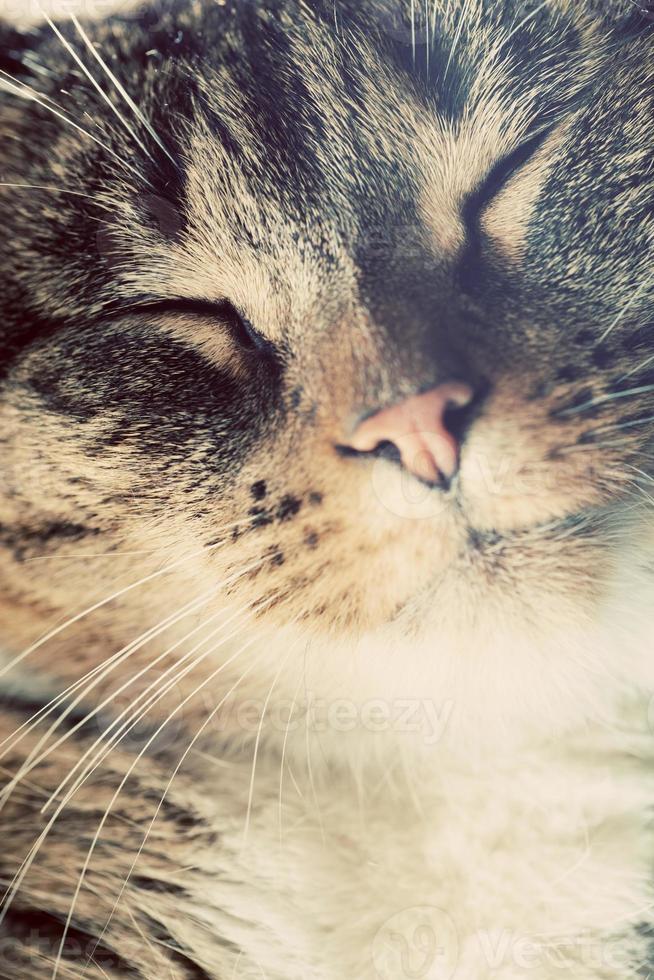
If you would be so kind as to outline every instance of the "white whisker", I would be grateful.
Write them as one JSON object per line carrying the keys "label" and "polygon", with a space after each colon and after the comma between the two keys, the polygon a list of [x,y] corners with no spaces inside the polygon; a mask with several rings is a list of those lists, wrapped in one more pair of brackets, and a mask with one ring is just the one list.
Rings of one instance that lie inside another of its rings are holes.
{"label": "white whisker", "polygon": [[91,140],[103,149],[123,166],[139,178],[149,184],[139,171],[125,160],[108,145],[64,114],[60,106],[51,100],[47,101],[26,84],[17,80],[7,72],[0,70],[0,88],[3,84],[10,93],[39,105]]}
{"label": "white whisker", "polygon": [[654,484],[654,477],[641,469],[637,467],[630,464],[626,464],[628,468],[633,470],[636,472],[649,483]]}
{"label": "white whisker", "polygon": [[[255,636],[200,684],[172,711],[151,737],[131,765],[114,794],[105,811],[89,848],[74,894],[69,913],[66,920],[57,958],[51,980],[56,980],[58,969],[79,894],[94,851],[108,817],[124,786],[140,760],[166,726],[194,697],[210,683],[230,664],[239,657],[260,638]],[[172,783],[188,755],[201,736],[222,706],[249,673],[258,665],[259,661],[254,661],[246,671],[209,715],[185,751],[172,774],[159,804],[121,890],[118,901],[122,895],[137,861],[149,836],[150,831],[165,799]]]}
{"label": "white whisker", "polygon": [[[61,634],[63,631],[104,606],[138,588],[145,585],[195,559],[221,546],[225,542],[217,542],[163,567],[131,584],[124,587],[72,617],[62,624],[52,629],[4,666],[0,671],[1,678],[50,640]],[[227,530],[239,524],[235,522],[222,530]]]}
{"label": "white whisker", "polygon": [[[119,904],[139,858],[146,844],[155,822],[176,776],[197,742],[213,719],[247,676],[262,662],[266,655],[265,654],[253,662],[218,703],[211,711],[187,747],[177,764],[168,782],[132,864],[119,893],[108,920],[96,943],[100,943]],[[255,636],[252,641],[242,647],[232,659],[238,657],[259,638]],[[190,697],[194,696],[205,685],[201,685]]]}
{"label": "white whisker", "polygon": [[153,159],[147,148],[136,132],[123,116],[108,96],[88,69],[78,54],[61,32],[56,25],[47,14],[43,14],[45,20],[61,42],[65,48],[71,55],[89,80],[126,130],[130,133],[135,142],[151,160]]}
{"label": "white whisker", "polygon": [[650,393],[654,391],[654,383],[637,387],[624,391],[614,392],[591,399],[580,405],[565,409],[556,414],[560,417],[567,417],[582,413],[591,408],[600,405],[629,397],[634,397],[638,395]]}
{"label": "white whisker", "polygon": [[[310,736],[310,728],[307,717],[307,723],[305,727],[305,741],[307,768],[312,795],[320,827],[323,845],[326,845],[326,838],[323,819],[318,797],[313,771],[311,747]],[[308,646],[305,648],[304,665],[305,694],[307,706],[309,705],[309,693],[306,687],[306,661]]]}
{"label": "white whisker", "polygon": [[647,357],[644,361],[640,362],[637,366],[626,373],[619,379],[621,381],[639,372],[650,365],[654,360],[654,355],[651,356]]}
{"label": "white whisker", "polygon": [[[193,657],[204,646],[249,608],[249,603],[242,606],[231,616],[205,637],[154,681],[127,707],[120,714],[85,753],[53,793],[43,809],[44,814],[52,802],[60,793],[89,755],[99,746],[102,746],[90,764],[94,769],[87,767],[72,788],[71,795],[78,789],[95,768],[106,759],[112,750],[167,693],[202,662],[236,636],[241,630],[243,623],[208,651],[196,658],[184,670],[180,670],[181,666]],[[142,670],[136,678],[131,678],[120,690],[126,690],[142,675],[156,665],[157,661],[170,654],[167,652]],[[185,642],[192,635],[207,626],[217,616],[222,614],[222,610],[197,627],[180,642]],[[129,713],[129,717],[107,742],[106,737]],[[138,706],[154,689],[154,693],[144,705]],[[112,701],[118,692],[107,700]],[[172,680],[165,681],[172,674]]]}
{"label": "white whisker", "polygon": [[[73,701],[68,705],[34,747],[16,775],[0,792],[0,810],[5,805],[15,787],[21,779],[39,765],[102,709],[115,695],[110,697],[75,725],[45,751],[39,755],[41,749],[50,737],[75,708],[87,697],[89,692],[124,660],[166,629],[211,600],[214,594],[213,588],[200,599],[196,599],[148,630],[121,650],[102,665],[102,669]],[[28,733],[24,732],[21,739]]]}
{"label": "white whisker", "polygon": [[304,678],[302,673],[300,673],[294,694],[283,741],[281,755],[278,800],[278,816],[280,845],[281,847],[283,835],[282,831],[283,803],[283,792],[284,770],[288,740],[290,733],[290,728],[295,710],[300,687]]}
{"label": "white whisker", "polygon": [[[41,846],[61,813],[74,794],[72,790],[69,790],[32,846],[12,880],[12,884],[5,894],[0,912],[0,926],[4,920],[10,907],[39,851]],[[103,826],[110,811],[122,788],[137,764],[166,726],[189,702],[196,694],[212,681],[244,651],[251,643],[233,655],[213,672],[170,713],[166,719],[149,739],[135,760],[120,785],[105,815]],[[278,597],[274,595],[258,608],[264,608]],[[65,939],[65,934],[62,940],[62,948]],[[252,644],[258,638],[254,637]],[[78,887],[76,895],[80,892]],[[208,655],[204,653],[203,658]]]}
{"label": "white whisker", "polygon": [[245,569],[229,577],[207,591],[200,597],[193,600],[142,635],[113,656],[103,670],[64,711],[36,745],[13,780],[5,786],[0,794],[0,810],[20,780],[39,765],[61,745],[96,716],[119,695],[169,655],[191,636],[206,626],[206,623],[200,625],[139,671],[136,677],[131,678],[88,713],[58,740],[39,756],[40,749],[68,715],[85,699],[93,688],[135,652],[166,629],[204,606],[215,597],[217,589],[227,587],[262,564],[260,560]]}
{"label": "white whisker", "polygon": [[[12,879],[11,886],[7,889],[0,912],[0,924],[3,922],[12,903],[39,851],[41,846],[72,795],[70,791],[60,803],[41,833],[30,849],[20,867]],[[84,874],[99,835],[120,792],[137,764],[164,728],[172,719],[202,687],[201,685],[171,712],[151,737],[143,748],[122,780],[111,801],[104,815],[84,866]],[[213,675],[204,682],[206,684],[230,663],[238,654],[222,665]],[[73,904],[59,952],[63,951],[63,946],[74,908]],[[75,893],[75,902],[81,886],[81,879]]]}
{"label": "white whisker", "polygon": [[648,416],[650,417],[641,418],[626,422],[607,425],[593,430],[593,434],[602,434],[631,428],[645,425],[654,422],[654,416]]}
{"label": "white whisker", "polygon": [[[120,650],[97,665],[46,704],[0,743],[0,760],[41,721],[50,714],[73,693],[81,688],[88,681],[102,673],[102,680],[109,672],[108,668],[117,666],[130,654],[171,626],[184,616],[192,614],[196,609],[196,604],[202,605],[212,597],[214,590],[208,590],[202,596],[192,600],[143,633]],[[92,688],[88,687],[83,693],[82,700]]]}
{"label": "white whisker", "polygon": [[120,82],[110,69],[89,38],[75,15],[71,15],[71,19],[78,33],[91,53],[98,62],[128,106],[147,130],[150,135],[177,170],[177,162],[170,153],[156,132],[147,118],[141,111]]}
{"label": "white whisker", "polygon": [[648,502],[649,503],[654,506],[654,497],[648,492],[640,484],[635,481],[630,481],[630,485],[634,487]]}
{"label": "white whisker", "polygon": [[646,290],[651,287],[654,282],[654,276],[649,276],[644,280],[631,296],[628,302],[624,305],[615,318],[600,337],[598,343],[603,343],[613,331],[622,321],[631,308],[636,304]]}
{"label": "white whisker", "polygon": [[281,661],[270,687],[268,694],[264,702],[254,744],[253,758],[246,815],[242,839],[243,847],[247,842],[251,819],[254,794],[256,771],[258,755],[263,729],[266,714],[273,694],[283,670],[291,655],[300,643],[296,641],[289,649]]}
{"label": "white whisker", "polygon": [[42,555],[23,559],[25,565],[29,562],[59,560],[64,561],[77,560],[81,561],[89,559],[112,558],[139,557],[155,555],[167,549],[152,549],[154,550],[132,551],[110,551],[102,553],[78,553],[46,555]]}

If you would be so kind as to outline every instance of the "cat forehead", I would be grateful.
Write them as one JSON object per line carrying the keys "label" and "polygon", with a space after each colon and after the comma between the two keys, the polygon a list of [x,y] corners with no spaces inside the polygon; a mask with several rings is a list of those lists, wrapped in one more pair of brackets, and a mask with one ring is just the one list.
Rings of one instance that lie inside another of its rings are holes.
{"label": "cat forehead", "polygon": [[[557,125],[601,64],[610,36],[606,31],[589,43],[599,21],[587,18],[591,4],[485,4],[478,0],[438,0],[428,34],[420,30],[418,4],[380,0],[359,5],[342,0],[308,6],[295,0],[229,0],[224,4],[194,4],[181,0],[136,28],[131,20],[110,21],[96,29],[98,50],[110,55],[180,167],[167,178],[144,158],[140,163],[155,193],[112,182],[108,191],[121,216],[131,214],[134,221],[106,222],[110,234],[131,258],[122,264],[109,261],[110,273],[128,293],[169,293],[212,299],[221,294],[246,301],[246,289],[285,309],[291,289],[311,303],[325,303],[325,293],[346,292],[363,267],[392,271],[394,262],[429,268],[455,254],[463,237],[461,206],[497,161],[540,127]],[[106,123],[119,154],[135,160],[127,135],[118,137],[110,115]],[[63,57],[56,37],[43,57]],[[542,169],[533,182],[538,190]]]}
{"label": "cat forehead", "polygon": [[[416,223],[411,203],[448,183],[457,199],[473,188],[493,163],[539,125],[552,125],[587,82],[595,66],[581,29],[568,16],[535,10],[526,19],[531,22],[529,60],[521,56],[524,9],[514,3],[496,4],[493,17],[484,14],[484,5],[451,0],[434,5],[440,18],[429,38],[403,36],[397,20],[406,4],[368,3],[368,19],[353,18],[347,3],[331,5],[329,19],[292,2],[280,5],[275,16],[263,5],[246,3],[211,55],[196,62],[195,128],[188,143],[189,170],[218,189],[221,184],[245,211],[267,211],[272,222],[280,211],[289,223],[319,227],[340,223],[349,226],[363,213],[365,226]],[[201,32],[205,43],[212,30]]]}
{"label": "cat forehead", "polygon": [[222,38],[212,56],[195,64],[193,126],[184,130],[184,204],[188,235],[195,258],[207,258],[186,271],[197,281],[200,268],[212,269],[211,253],[220,254],[223,274],[243,277],[243,263],[251,256],[254,276],[261,273],[263,259],[284,278],[322,277],[331,265],[367,265],[379,261],[426,261],[455,252],[462,240],[461,206],[496,160],[516,146],[533,125],[537,107],[550,111],[550,124],[563,103],[566,72],[574,91],[583,83],[584,73],[571,54],[579,44],[578,33],[561,30],[555,43],[562,68],[553,85],[552,51],[542,30],[543,53],[535,48],[528,66],[517,70],[508,42],[503,56],[488,43],[487,33],[501,28],[478,19],[475,37],[462,36],[457,51],[429,40],[430,66],[418,62],[426,56],[373,21],[367,32],[356,22],[341,30],[305,11],[279,19],[248,17],[246,11]]}

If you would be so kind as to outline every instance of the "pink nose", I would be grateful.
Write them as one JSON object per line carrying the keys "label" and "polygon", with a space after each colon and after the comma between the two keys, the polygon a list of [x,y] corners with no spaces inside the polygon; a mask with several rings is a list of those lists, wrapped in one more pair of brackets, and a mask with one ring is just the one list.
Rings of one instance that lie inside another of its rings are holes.
{"label": "pink nose", "polygon": [[448,429],[445,423],[446,410],[453,407],[461,408],[470,404],[474,396],[473,389],[465,383],[449,382],[376,413],[358,425],[348,447],[357,452],[371,452],[384,443],[392,443],[399,452],[403,466],[419,479],[432,484],[450,481],[458,469],[459,457],[459,445],[457,439]]}

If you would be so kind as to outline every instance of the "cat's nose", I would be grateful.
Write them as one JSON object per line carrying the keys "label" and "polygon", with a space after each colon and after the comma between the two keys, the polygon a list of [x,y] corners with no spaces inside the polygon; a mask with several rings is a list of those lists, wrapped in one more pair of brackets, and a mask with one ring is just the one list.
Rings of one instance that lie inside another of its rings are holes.
{"label": "cat's nose", "polygon": [[458,471],[460,446],[456,431],[458,427],[450,422],[457,413],[471,405],[475,396],[474,388],[462,382],[452,381],[440,385],[424,393],[412,396],[397,404],[376,412],[358,424],[347,446],[342,448],[348,453],[359,454],[394,455],[410,473],[429,484],[447,486]]}

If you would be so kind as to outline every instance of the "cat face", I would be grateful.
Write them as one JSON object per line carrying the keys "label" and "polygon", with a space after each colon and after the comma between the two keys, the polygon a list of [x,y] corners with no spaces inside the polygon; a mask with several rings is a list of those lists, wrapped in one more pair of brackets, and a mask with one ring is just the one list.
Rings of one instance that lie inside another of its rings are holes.
{"label": "cat face", "polygon": [[[93,594],[126,591],[86,637],[85,650],[105,649],[121,630],[147,625],[147,614],[209,589],[216,603],[243,603],[263,625],[297,624],[307,636],[358,637],[385,628],[411,636],[464,626],[485,608],[488,623],[586,617],[597,616],[620,551],[652,535],[646,484],[654,425],[652,111],[650,22],[626,2],[612,20],[592,3],[466,5],[443,1],[428,24],[409,21],[410,5],[251,3],[181,4],[91,26],[50,26],[7,40],[2,102],[3,158],[0,325],[4,345],[0,416],[4,479],[0,510],[9,649],[33,638],[35,618],[46,626]],[[465,406],[445,406],[440,419],[459,455],[457,476],[448,481],[422,481],[388,436],[366,452],[354,449],[358,428],[377,413],[454,382],[470,390]],[[137,572],[152,585],[129,591]]]}

